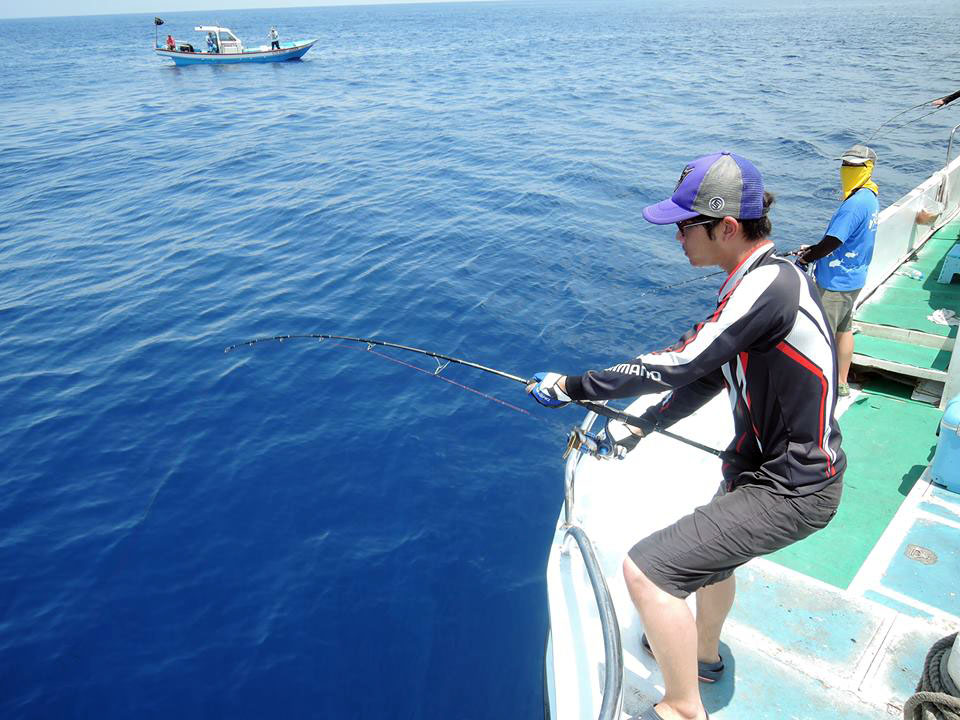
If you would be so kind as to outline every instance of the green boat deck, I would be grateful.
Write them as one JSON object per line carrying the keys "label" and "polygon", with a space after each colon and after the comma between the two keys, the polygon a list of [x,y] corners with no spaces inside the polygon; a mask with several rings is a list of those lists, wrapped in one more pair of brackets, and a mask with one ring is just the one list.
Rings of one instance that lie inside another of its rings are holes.
{"label": "green boat deck", "polygon": [[[911,385],[873,373],[838,404],[837,413],[848,461],[843,498],[836,516],[826,528],[768,557],[770,566],[757,561],[738,572],[738,600],[728,623],[726,656],[735,657],[740,669],[736,690],[722,681],[702,692],[706,708],[716,718],[769,717],[864,719],[897,713],[914,690],[932,643],[956,630],[960,607],[957,579],[960,567],[960,495],[933,484],[926,469],[934,457],[942,411],[934,405],[914,399]],[[767,644],[774,649],[773,656],[757,651]],[[857,349],[862,350],[862,341],[876,338],[857,336]],[[913,351],[929,348],[901,343]]]}
{"label": "green boat deck", "polygon": [[868,383],[849,403],[841,403],[839,419],[848,465],[844,478],[843,500],[836,516],[826,528],[770,556],[773,561],[839,588],[849,586],[932,458],[936,442],[935,433],[942,413],[937,407],[910,399],[910,390],[904,385],[881,378]]}
{"label": "green boat deck", "polygon": [[[836,517],[826,529],[771,556],[772,561],[838,588],[849,587],[934,455],[936,432],[942,411],[932,404],[911,399],[917,379],[945,382],[958,327],[936,324],[927,318],[937,309],[949,309],[960,315],[960,282],[942,284],[937,281],[946,256],[960,237],[960,221],[951,222],[936,232],[897,273],[888,278],[855,312],[855,346],[854,367],[896,375],[898,382],[871,373],[850,399],[839,402],[837,412],[849,465],[844,478],[844,498]],[[924,273],[920,281],[902,273],[913,268]]]}
{"label": "green boat deck", "polygon": [[[960,236],[960,221],[954,221],[939,229],[898,272],[889,278],[857,308],[854,317],[854,326],[857,333],[854,366],[871,367],[916,378],[944,382],[947,373],[958,326],[939,325],[928,318],[937,309],[951,310],[960,316],[960,283],[942,284],[937,281],[946,256]],[[917,269],[924,274],[920,281],[901,273]]]}

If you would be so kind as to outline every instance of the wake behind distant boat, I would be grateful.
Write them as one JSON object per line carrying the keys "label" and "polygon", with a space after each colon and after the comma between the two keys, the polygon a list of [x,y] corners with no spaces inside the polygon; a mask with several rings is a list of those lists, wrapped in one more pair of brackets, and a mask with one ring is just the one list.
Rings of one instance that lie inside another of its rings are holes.
{"label": "wake behind distant boat", "polygon": [[[270,37],[272,41],[270,46],[245,47],[240,39],[227,27],[201,25],[194,28],[196,32],[207,32],[205,41],[206,49],[198,49],[191,43],[174,41],[172,36],[168,35],[166,43],[161,45],[158,38],[154,50],[160,56],[170,58],[177,65],[217,63],[260,62],[276,62],[300,59],[317,41],[316,39],[284,43],[280,43],[275,28],[271,28]],[[164,24],[160,18],[154,18],[155,27]]]}

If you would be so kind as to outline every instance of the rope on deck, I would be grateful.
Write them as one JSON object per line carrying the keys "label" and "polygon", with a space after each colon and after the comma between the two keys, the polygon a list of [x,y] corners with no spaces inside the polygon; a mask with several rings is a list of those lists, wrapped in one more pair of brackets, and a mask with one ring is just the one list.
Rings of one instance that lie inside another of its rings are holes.
{"label": "rope on deck", "polygon": [[903,709],[903,720],[960,720],[960,693],[947,672],[947,664],[957,632],[936,642],[931,648],[927,655],[922,676],[915,693],[905,703]]}

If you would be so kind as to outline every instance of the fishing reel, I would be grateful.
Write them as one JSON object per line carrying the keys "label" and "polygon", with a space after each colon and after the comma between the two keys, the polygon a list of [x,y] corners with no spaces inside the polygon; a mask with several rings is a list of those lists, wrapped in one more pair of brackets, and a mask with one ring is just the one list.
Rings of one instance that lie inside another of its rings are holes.
{"label": "fishing reel", "polygon": [[579,427],[574,427],[569,434],[567,444],[562,457],[565,461],[571,453],[575,451],[603,460],[616,459],[623,459],[627,453],[627,449],[612,440],[609,430],[609,420],[607,419],[602,430],[595,433],[588,432]]}

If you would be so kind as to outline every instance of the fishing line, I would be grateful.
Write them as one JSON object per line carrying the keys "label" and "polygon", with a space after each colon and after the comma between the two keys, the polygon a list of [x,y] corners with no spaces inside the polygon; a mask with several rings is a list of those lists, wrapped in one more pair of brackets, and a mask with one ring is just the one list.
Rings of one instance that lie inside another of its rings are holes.
{"label": "fishing line", "polygon": [[638,297],[660,292],[709,278],[727,272],[724,270],[720,270],[718,271],[699,276],[668,285],[655,287],[642,291],[638,294]]}
{"label": "fishing line", "polygon": [[[648,289],[641,292],[637,295],[641,297],[650,294],[655,293],[674,288],[727,273],[727,271],[722,269],[717,271],[671,284]],[[801,248],[795,249],[777,253],[782,257],[786,257],[793,256],[799,253]]]}
{"label": "fishing line", "polygon": [[[441,364],[439,354],[423,352],[432,356],[437,362],[437,367],[432,371],[380,352],[373,349],[372,345],[383,342],[356,338],[348,338],[352,340],[367,342],[367,347],[363,348],[360,344],[331,343],[331,347],[365,351],[387,360],[429,376],[433,377],[470,392],[507,408],[523,414],[541,423],[566,429],[566,425],[558,421],[535,414],[524,408],[517,406],[502,399],[473,387],[444,376],[440,373],[455,359],[451,359]],[[296,339],[313,338],[313,335],[286,335],[282,336],[260,338],[226,347],[224,353],[230,352],[240,347],[248,347],[263,342],[276,341],[281,343],[288,339]],[[327,338],[319,337],[320,342]],[[389,346],[404,347],[393,344]]]}
{"label": "fishing line", "polygon": [[[563,432],[567,432],[567,426],[558,420],[534,414],[528,410],[512,404],[497,397],[465,384],[455,381],[440,374],[450,363],[437,361],[437,367],[432,371],[379,352],[368,346],[362,349],[358,344],[350,345],[335,343],[332,347],[349,348],[367,351],[387,360],[436,378],[485,398],[524,415],[547,426],[560,428]],[[589,453],[609,457],[615,455],[614,442],[610,436],[608,423],[603,427],[607,431],[605,440],[600,440],[599,435],[584,432],[579,428],[575,428],[568,439],[567,449],[562,456],[565,460],[572,449],[586,446]]]}
{"label": "fishing line", "polygon": [[[536,420],[550,424],[548,419],[533,413],[526,409],[512,404],[488,393],[441,375],[442,370],[450,363],[439,364],[433,372],[429,370],[377,351],[367,347],[366,351],[397,364],[417,371],[478,395],[508,408],[524,414]],[[332,346],[337,347],[364,350],[358,345],[349,345],[337,343]]]}
{"label": "fishing line", "polygon": [[341,340],[376,346],[391,347],[421,354],[442,360],[471,367],[517,382],[525,384],[529,381],[525,378],[469,361],[438,353],[414,347],[382,340],[327,334],[313,333],[315,334],[302,334],[282,335],[256,338],[226,347],[223,352],[228,353],[240,347],[251,347],[260,343],[274,341],[283,342],[290,339],[314,339],[322,341],[328,339]]}
{"label": "fishing line", "polygon": [[[256,338],[226,347],[223,352],[228,353],[240,347],[251,347],[264,342],[282,342],[293,339],[340,340],[368,345],[367,350],[373,352],[372,348],[378,346],[395,348],[432,357],[439,362],[437,369],[432,372],[379,353],[374,353],[457,385],[462,385],[439,375],[449,363],[464,365],[525,385],[531,383],[528,379],[470,361],[406,345],[376,339],[314,333],[312,334],[295,334]],[[617,420],[625,424],[643,430],[645,434],[655,432],[723,459],[729,459],[729,454],[698,442],[663,429],[639,417],[607,406],[601,403],[587,400],[577,400],[571,402],[606,418]],[[465,388],[536,418],[525,409],[520,408],[464,385]],[[447,361],[441,365],[440,360]]]}

